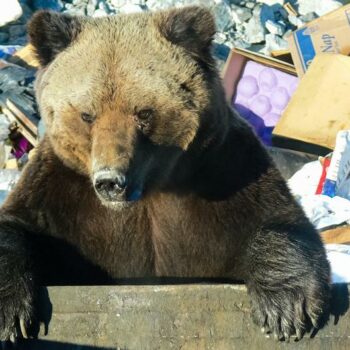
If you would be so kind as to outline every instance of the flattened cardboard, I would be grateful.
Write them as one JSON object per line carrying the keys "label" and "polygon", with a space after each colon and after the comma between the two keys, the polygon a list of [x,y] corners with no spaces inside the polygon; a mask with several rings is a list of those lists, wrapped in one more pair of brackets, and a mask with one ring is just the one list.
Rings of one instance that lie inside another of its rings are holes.
{"label": "flattened cardboard", "polygon": [[320,233],[322,239],[325,244],[350,244],[350,226],[348,225],[344,225],[346,226],[342,226],[327,230]]}
{"label": "flattened cardboard", "polygon": [[274,129],[272,142],[275,146],[284,147],[300,151],[315,153],[320,155],[324,155],[334,148],[336,137],[338,131],[350,129],[350,100],[349,96],[350,86],[350,57],[342,55],[328,54],[321,54],[316,57],[304,77],[301,81],[298,88],[292,97],[284,113]]}
{"label": "flattened cardboard", "polygon": [[25,47],[14,54],[9,61],[16,64],[24,66],[30,68],[37,68],[39,67],[39,63],[35,54],[33,46],[29,44],[25,46]]}
{"label": "flattened cardboard", "polygon": [[348,55],[350,52],[350,5],[346,5],[326,15],[312,21],[308,23],[303,27],[295,31],[288,39],[290,51],[299,77],[303,76],[309,67],[316,55],[323,53],[341,54]]}

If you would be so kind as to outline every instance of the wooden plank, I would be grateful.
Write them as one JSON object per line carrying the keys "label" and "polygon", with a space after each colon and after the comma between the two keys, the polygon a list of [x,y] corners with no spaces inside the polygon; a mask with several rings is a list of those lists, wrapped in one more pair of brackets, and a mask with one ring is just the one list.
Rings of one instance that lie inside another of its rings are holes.
{"label": "wooden plank", "polygon": [[39,142],[37,137],[29,130],[24,126],[26,125],[21,124],[16,116],[12,111],[7,108],[2,107],[2,112],[7,116],[10,121],[10,122],[14,122],[18,125],[20,133],[31,143],[34,147],[38,145]]}
{"label": "wooden plank", "polygon": [[189,285],[117,286],[64,287],[50,287],[43,291],[42,306],[47,305],[45,318],[48,322],[48,334],[44,336],[44,328],[40,332],[38,341],[23,342],[20,350],[88,350],[125,349],[162,350],[172,349],[197,350],[201,349],[226,350],[236,349],[259,350],[289,349],[298,350],[335,350],[350,349],[350,313],[347,309],[349,304],[349,292],[346,285],[338,285],[334,292],[333,302],[331,307],[335,315],[344,313],[335,326],[336,316],[332,316],[327,326],[318,332],[312,340],[307,334],[299,343],[292,340],[290,344],[280,343],[266,338],[252,322],[250,315],[250,306],[245,287],[241,285],[221,284],[187,284]]}
{"label": "wooden plank", "polygon": [[17,52],[11,57],[10,61],[13,63],[24,66],[35,67],[35,68],[39,67],[39,63],[34,52],[33,47],[29,44],[22,49]]}
{"label": "wooden plank", "polygon": [[21,106],[16,96],[11,97],[6,100],[6,105],[10,111],[14,114],[21,124],[23,125],[35,135],[38,135],[38,127],[39,119],[35,117],[35,115],[30,111],[23,106]]}

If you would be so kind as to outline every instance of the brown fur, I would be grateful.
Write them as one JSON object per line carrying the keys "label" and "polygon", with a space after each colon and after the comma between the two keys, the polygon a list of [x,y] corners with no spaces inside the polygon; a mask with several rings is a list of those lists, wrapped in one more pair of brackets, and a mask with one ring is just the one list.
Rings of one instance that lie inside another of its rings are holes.
{"label": "brown fur", "polygon": [[[25,254],[34,266],[28,271],[13,267],[24,282],[17,289],[31,293],[14,292],[19,305],[31,305],[36,290],[28,287],[28,281],[38,280],[42,283],[63,283],[67,279],[72,283],[108,283],[126,278],[183,277],[245,279],[251,296],[254,319],[258,324],[286,337],[295,332],[300,336],[309,321],[316,325],[327,308],[329,293],[329,268],[320,239],[289,192],[281,176],[248,125],[234,113],[226,103],[222,86],[210,53],[210,42],[214,32],[214,20],[208,11],[195,7],[150,14],[137,14],[97,19],[77,18],[41,12],[35,15],[29,27],[29,34],[43,66],[37,78],[37,95],[41,113],[47,125],[47,133],[35,156],[26,167],[20,181],[3,206],[0,227],[1,239],[13,239],[11,254],[0,246],[0,256],[5,261],[22,261]],[[118,197],[103,198],[97,190],[96,176],[101,172],[126,175],[126,190]],[[1,330],[2,337],[8,337],[13,328],[13,322],[23,314],[28,320],[33,311],[24,307],[25,313],[15,307]],[[306,305],[302,314],[295,314],[294,305]],[[0,267],[0,283],[10,269]],[[11,291],[18,281],[6,281]],[[5,305],[13,303],[7,299],[1,303]],[[72,260],[73,255],[84,259]],[[135,193],[141,194],[136,202]]]}

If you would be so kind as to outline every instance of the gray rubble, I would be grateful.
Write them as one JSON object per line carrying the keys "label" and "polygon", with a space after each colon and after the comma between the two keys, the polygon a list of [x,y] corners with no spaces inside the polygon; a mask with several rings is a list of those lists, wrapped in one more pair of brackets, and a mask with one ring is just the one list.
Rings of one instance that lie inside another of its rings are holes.
{"label": "gray rubble", "polygon": [[22,14],[22,9],[18,1],[19,0],[5,0],[7,1],[2,0],[0,3],[0,27],[1,27],[18,19]]}
{"label": "gray rubble", "polygon": [[317,16],[321,16],[340,7],[341,7],[344,2],[345,1],[325,0],[299,0],[298,5],[298,12],[302,15],[306,15],[311,12],[316,12]]}
{"label": "gray rubble", "polygon": [[[347,0],[207,0],[66,0],[19,0],[21,7],[21,15],[13,14],[11,21],[1,22],[5,7],[11,2],[18,2],[17,0],[7,0],[0,3],[0,45],[26,45],[27,39],[24,26],[34,11],[44,8],[68,13],[74,15],[85,15],[95,17],[127,13],[164,9],[171,7],[180,7],[190,5],[198,5],[205,6],[211,9],[216,18],[218,33],[215,38],[215,43],[226,48],[220,48],[221,53],[233,47],[240,47],[270,55],[271,50],[278,50],[286,48],[286,39],[293,31],[301,27],[306,23],[328,12],[338,8],[344,4]],[[285,10],[284,6],[288,1],[296,11],[297,15],[292,15]]]}

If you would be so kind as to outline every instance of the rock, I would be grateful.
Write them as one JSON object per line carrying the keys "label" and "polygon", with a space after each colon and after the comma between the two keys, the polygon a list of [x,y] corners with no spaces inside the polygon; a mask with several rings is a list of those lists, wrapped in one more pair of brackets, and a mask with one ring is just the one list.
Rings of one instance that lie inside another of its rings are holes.
{"label": "rock", "polygon": [[274,34],[267,34],[265,37],[266,42],[266,46],[264,52],[264,54],[270,55],[271,51],[288,49],[288,42],[285,40]]}
{"label": "rock", "polygon": [[55,11],[62,11],[64,7],[63,2],[60,0],[33,0],[32,5],[32,6],[35,10],[42,9],[49,9]]}
{"label": "rock", "polygon": [[[274,21],[279,19],[277,18],[276,17],[276,13],[278,13],[280,8],[278,5],[270,6],[265,5],[267,4],[263,4],[260,9],[260,18],[263,25],[268,21]],[[258,13],[259,13],[258,9],[257,12]]]}
{"label": "rock", "polygon": [[245,33],[244,37],[245,41],[249,43],[250,44],[255,44],[263,42],[265,39],[265,29],[261,22],[260,18],[258,16],[254,16],[246,23],[245,24]]}
{"label": "rock", "polygon": [[223,33],[219,32],[217,32],[214,37],[214,41],[218,44],[221,45],[219,44],[224,44],[227,40],[227,36]]}
{"label": "rock", "polygon": [[283,36],[283,35],[285,31],[285,25],[281,24],[282,23],[277,23],[270,20],[268,20],[265,24],[266,29],[270,32],[269,33],[281,36]]}
{"label": "rock", "polygon": [[9,127],[10,123],[6,115],[1,113],[0,114],[0,142],[4,141],[7,139],[9,132]]}
{"label": "rock", "polygon": [[210,6],[215,17],[218,31],[222,31],[220,32],[226,31],[231,27],[232,27],[234,23],[233,20],[233,15],[230,7],[227,1],[219,1],[214,5]]}
{"label": "rock", "polygon": [[231,7],[232,19],[235,24],[242,24],[242,23],[247,21],[252,17],[252,13],[249,9],[245,7],[241,7],[233,5],[231,5]]}
{"label": "rock", "polygon": [[0,27],[1,27],[20,18],[23,12],[21,7],[18,1],[16,0],[5,0],[7,1],[2,0],[0,3]]}
{"label": "rock", "polygon": [[0,32],[0,45],[3,45],[7,43],[9,38],[9,34],[5,32]]}
{"label": "rock", "polygon": [[26,35],[19,37],[13,40],[12,39],[10,40],[11,44],[12,45],[19,46],[23,46],[27,45],[28,41],[27,35]]}
{"label": "rock", "polygon": [[248,42],[243,39],[238,39],[234,41],[234,43],[233,47],[244,48],[242,49],[247,49],[251,46]]}
{"label": "rock", "polygon": [[123,6],[119,9],[120,13],[132,13],[143,12],[143,10],[140,5],[134,4],[125,4],[127,5]]}
{"label": "rock", "polygon": [[109,14],[104,11],[105,10],[100,9],[97,9],[92,16],[93,17],[103,17],[108,15]]}
{"label": "rock", "polygon": [[86,7],[86,12],[88,16],[93,16],[94,13],[98,5],[98,0],[90,0]]}
{"label": "rock", "polygon": [[16,20],[16,24],[21,24],[26,25],[26,24],[31,17],[32,17],[33,13],[32,9],[24,2],[22,1],[20,2],[22,9],[22,16],[18,19]]}
{"label": "rock", "polygon": [[285,20],[288,20],[288,15],[289,15],[287,11],[282,7],[278,10],[279,17]]}
{"label": "rock", "polygon": [[86,7],[89,1],[90,0],[73,0],[72,3],[75,6],[80,7],[84,7],[84,6]]}
{"label": "rock", "polygon": [[25,35],[26,33],[26,26],[24,25],[12,25],[8,27],[8,32],[10,36],[10,40],[11,42],[21,36]]}
{"label": "rock", "polygon": [[[164,9],[172,7],[181,7],[189,5],[200,5],[210,7],[215,5],[216,1],[214,0],[207,0],[209,1],[201,0],[167,0],[163,1],[155,0],[138,1],[136,0],[135,3],[140,4],[146,3],[147,8],[151,10],[155,10]],[[114,2],[120,3],[120,0],[111,0],[112,6]],[[217,1],[220,2],[221,0]],[[120,7],[122,6],[117,6]]]}
{"label": "rock", "polygon": [[[80,16],[85,16],[86,14],[86,8],[82,7],[78,7],[70,6],[67,8],[66,6],[66,10],[64,12],[71,14],[69,15]],[[71,5],[70,3],[69,5]]]}
{"label": "rock", "polygon": [[256,1],[267,5],[270,6],[277,5],[275,4],[282,6],[284,4],[284,0],[258,0]]}
{"label": "rock", "polygon": [[124,6],[128,3],[126,0],[110,0],[110,2],[111,6],[119,11],[120,8]]}
{"label": "rock", "polygon": [[[247,2],[244,0],[228,0],[229,4],[232,5],[238,5],[236,6],[240,5],[240,4],[242,1]],[[256,0],[251,0],[254,1]]]}
{"label": "rock", "polygon": [[311,12],[316,12],[317,16],[321,16],[338,8],[342,6],[342,2],[340,1],[328,0],[299,0],[298,3],[298,11],[300,15],[306,15]]}
{"label": "rock", "polygon": [[283,39],[287,40],[290,35],[292,35],[293,31],[294,30],[288,29],[290,30],[287,30],[283,36]]}
{"label": "rock", "polygon": [[221,60],[226,60],[230,52],[230,47],[227,46],[223,44],[219,44],[215,43],[213,45],[213,53],[215,57]]}
{"label": "rock", "polygon": [[308,14],[301,16],[300,17],[301,20],[306,23],[309,22],[310,22],[315,19],[318,18],[317,14],[314,12],[309,12]]}
{"label": "rock", "polygon": [[304,24],[304,23],[300,17],[297,17],[293,15],[289,15],[288,18],[289,22],[294,26],[298,28],[302,27]]}
{"label": "rock", "polygon": [[247,7],[245,8],[252,9],[255,7],[255,3],[253,2],[247,2],[245,6]]}
{"label": "rock", "polygon": [[253,44],[255,45],[251,45],[249,48],[249,50],[257,53],[263,53],[262,51],[264,50],[265,46],[264,44]]}

